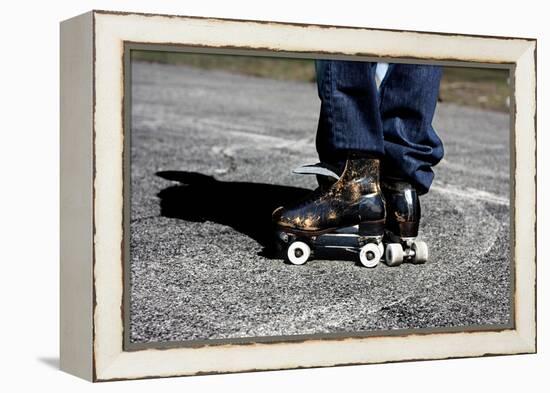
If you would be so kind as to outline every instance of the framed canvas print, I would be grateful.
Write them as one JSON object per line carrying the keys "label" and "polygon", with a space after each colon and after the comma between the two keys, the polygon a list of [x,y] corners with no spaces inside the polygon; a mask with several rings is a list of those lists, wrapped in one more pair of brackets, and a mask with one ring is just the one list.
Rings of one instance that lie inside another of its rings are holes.
{"label": "framed canvas print", "polygon": [[536,349],[536,158],[536,39],[495,37],[99,11],[92,12],[61,22],[61,369],[85,379],[99,381],[495,355],[535,353]]}

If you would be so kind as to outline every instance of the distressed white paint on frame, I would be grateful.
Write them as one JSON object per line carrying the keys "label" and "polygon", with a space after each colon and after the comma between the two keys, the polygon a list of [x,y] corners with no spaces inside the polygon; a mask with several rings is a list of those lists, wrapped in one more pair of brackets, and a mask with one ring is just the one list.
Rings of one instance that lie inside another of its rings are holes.
{"label": "distressed white paint on frame", "polygon": [[[94,272],[95,285],[94,342],[95,378],[99,380],[185,375],[203,373],[277,369],[417,359],[427,359],[535,352],[536,348],[535,305],[535,108],[535,44],[534,40],[508,39],[327,27],[160,16],[95,12],[95,182],[94,218],[96,230],[94,240],[95,261]],[[195,348],[150,349],[128,352],[123,351],[123,321],[121,313],[123,290],[122,252],[123,192],[123,41],[146,43],[224,47],[259,48],[272,50],[378,56],[383,57],[474,61],[486,63],[516,63],[515,82],[516,113],[515,120],[515,151],[516,155],[515,194],[515,329],[493,332],[446,333],[385,337],[352,338],[340,340],[311,340],[301,343],[260,343],[249,345],[220,345]]]}

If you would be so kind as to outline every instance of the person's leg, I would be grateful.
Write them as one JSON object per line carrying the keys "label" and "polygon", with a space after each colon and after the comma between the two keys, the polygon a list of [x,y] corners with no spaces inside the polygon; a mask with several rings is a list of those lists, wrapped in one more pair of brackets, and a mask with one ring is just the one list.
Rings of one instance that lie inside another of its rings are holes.
{"label": "person's leg", "polygon": [[[295,239],[311,238],[340,229],[357,227],[357,231],[368,243],[364,247],[369,256],[364,264],[377,263],[381,256],[383,248],[381,243],[384,231],[386,213],[384,201],[379,181],[380,167],[380,159],[384,153],[382,125],[379,113],[378,94],[375,79],[375,65],[371,63],[343,61],[318,61],[317,67],[319,94],[321,101],[321,111],[317,136],[317,147],[321,160],[330,164],[340,164],[339,177],[325,187],[321,186],[304,199],[277,209],[273,213],[273,221],[280,234],[280,238],[290,246]],[[288,254],[291,262],[295,256]]]}
{"label": "person's leg", "polygon": [[437,66],[400,64],[392,64],[380,87],[380,115],[382,120],[385,154],[382,165],[382,175],[400,178],[413,184],[420,195],[428,191],[434,176],[432,169],[442,158],[444,153],[443,146],[432,125],[433,118],[437,101],[442,70]]}
{"label": "person's leg", "polygon": [[441,68],[435,66],[392,64],[380,86],[380,112],[383,124],[385,155],[382,166],[382,188],[386,204],[386,248],[385,257],[387,265],[399,265],[405,258],[417,263],[424,263],[428,258],[428,248],[425,242],[416,240],[418,235],[421,217],[421,206],[419,196],[429,191],[434,175],[432,169],[443,157],[443,146],[432,126],[432,122],[438,97]]}
{"label": "person's leg", "polygon": [[380,115],[378,93],[375,79],[376,63],[349,61],[316,60],[316,68],[318,91],[321,102],[321,107],[317,132],[316,145],[320,160],[326,163],[336,163],[345,161],[350,152],[357,153],[365,156],[380,157],[384,156],[383,131]]}

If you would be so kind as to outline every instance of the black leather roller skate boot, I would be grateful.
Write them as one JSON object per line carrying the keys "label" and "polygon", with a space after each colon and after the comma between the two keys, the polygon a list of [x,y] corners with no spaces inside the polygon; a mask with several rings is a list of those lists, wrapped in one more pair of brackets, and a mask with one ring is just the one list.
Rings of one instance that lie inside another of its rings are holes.
{"label": "black leather roller skate boot", "polygon": [[421,210],[420,201],[416,189],[409,183],[401,179],[384,177],[381,184],[387,208],[386,231],[384,241],[386,245],[385,258],[386,263],[390,266],[395,266],[401,264],[404,260],[408,260],[414,263],[425,263],[428,258],[428,249],[425,242],[416,240],[418,234],[421,215]]}
{"label": "black leather roller skate boot", "polygon": [[364,266],[373,267],[377,265],[383,253],[383,237],[386,217],[385,204],[379,181],[380,163],[378,159],[352,157],[346,161],[344,169],[338,179],[316,189],[308,198],[290,206],[280,207],[273,212],[273,221],[276,228],[278,238],[287,246],[287,257],[289,262],[299,265],[304,264],[310,256],[312,250],[318,247],[333,248],[342,248],[359,252],[359,260]]}

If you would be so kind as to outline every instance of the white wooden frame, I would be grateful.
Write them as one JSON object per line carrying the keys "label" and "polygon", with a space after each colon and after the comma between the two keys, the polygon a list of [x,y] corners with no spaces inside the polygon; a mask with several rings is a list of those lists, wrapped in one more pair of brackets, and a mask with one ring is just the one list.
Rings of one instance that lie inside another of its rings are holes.
{"label": "white wooden frame", "polygon": [[[535,244],[536,222],[536,40],[306,25],[93,11],[61,23],[61,369],[92,381],[277,369],[505,354],[532,353],[536,351],[536,251]],[[125,351],[123,344],[123,256],[124,84],[124,47],[127,42],[189,47],[225,48],[230,51],[255,49],[300,55],[328,54],[338,56],[382,57],[394,61],[480,63],[487,65],[510,65],[513,69],[512,195],[513,217],[512,245],[514,265],[514,327],[504,330],[469,332],[446,332],[353,338],[315,339],[297,342],[209,345],[195,347]]]}

